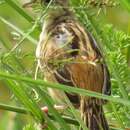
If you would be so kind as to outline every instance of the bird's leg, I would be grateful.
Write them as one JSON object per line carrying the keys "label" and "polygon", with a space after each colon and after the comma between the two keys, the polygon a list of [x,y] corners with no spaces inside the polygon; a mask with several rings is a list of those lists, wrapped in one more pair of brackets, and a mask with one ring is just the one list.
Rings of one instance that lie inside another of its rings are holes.
{"label": "bird's leg", "polygon": [[[55,103],[54,108],[55,109],[60,112],[63,113],[63,111],[67,109],[69,107],[66,105],[56,105]],[[45,106],[40,109],[47,114],[48,114],[49,110],[47,106]]]}
{"label": "bird's leg", "polygon": [[[68,107],[69,106],[64,105],[54,105],[54,107],[58,112],[59,110],[62,115],[63,113]],[[48,107],[46,106],[45,106],[41,108],[42,111],[48,115],[49,111]],[[40,123],[40,128],[41,130],[45,130],[48,126],[47,123],[45,123],[41,125]]]}
{"label": "bird's leg", "polygon": [[46,106],[42,107],[41,109],[44,113],[48,114],[48,107]]}

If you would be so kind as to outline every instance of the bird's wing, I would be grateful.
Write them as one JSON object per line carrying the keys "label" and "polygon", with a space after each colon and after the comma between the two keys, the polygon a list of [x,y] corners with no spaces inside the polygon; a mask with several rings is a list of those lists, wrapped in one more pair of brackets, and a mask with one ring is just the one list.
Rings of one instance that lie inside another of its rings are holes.
{"label": "bird's wing", "polygon": [[[61,25],[64,33],[61,35],[60,33],[61,37],[60,42],[63,43],[64,43],[63,40],[65,41],[65,37],[67,40],[69,36],[70,34],[73,38],[68,45],[70,46],[66,49],[70,48],[73,49],[78,49],[80,50],[79,54],[77,50],[77,52],[72,52],[71,55],[72,57],[76,57],[80,55],[85,57],[88,56],[87,61],[88,59],[93,61],[93,60],[98,62],[99,61],[102,68],[104,81],[103,80],[102,92],[103,94],[110,95],[111,93],[111,87],[110,76],[107,65],[106,64],[102,55],[101,50],[98,45],[96,41],[92,35],[88,32],[85,31],[82,26],[81,26],[77,23],[71,22],[69,22],[66,24]],[[66,70],[62,69],[64,70],[64,74],[62,71],[62,77],[63,75],[66,79],[68,77],[70,81],[71,78],[67,71],[67,68]],[[75,83],[71,81],[72,82],[66,85],[69,85],[74,86]],[[68,36],[65,32],[66,32],[69,34]],[[66,34],[66,38],[64,35]]]}
{"label": "bird's wing", "polygon": [[[109,71],[107,66],[104,60],[104,57],[103,59],[103,63],[102,63],[104,75],[104,82],[103,86],[102,91],[103,94],[110,95],[111,93],[111,84]],[[101,51],[97,43],[92,35],[88,32],[87,32],[89,39],[94,49],[95,49],[96,53],[98,53],[99,56],[102,57]]]}

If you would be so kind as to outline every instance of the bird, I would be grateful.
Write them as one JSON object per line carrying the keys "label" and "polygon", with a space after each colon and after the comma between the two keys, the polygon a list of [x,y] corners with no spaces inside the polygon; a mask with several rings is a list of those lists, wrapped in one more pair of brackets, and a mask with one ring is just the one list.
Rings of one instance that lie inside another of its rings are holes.
{"label": "bird", "polygon": [[[43,21],[42,30],[36,50],[36,56],[40,70],[43,72],[45,80],[51,82],[58,83],[66,85],[73,87],[77,87],[82,89],[91,91],[107,95],[111,95],[111,84],[109,71],[104,57],[100,48],[98,44],[93,36],[77,19],[73,11],[70,9],[69,0],[41,0],[41,4],[50,5],[48,9],[45,17]],[[48,90],[52,98],[58,101],[63,99],[64,94],[67,96],[74,106],[79,106],[81,118],[85,123],[89,130],[109,130],[109,126],[103,111],[103,105],[107,103],[107,101],[102,99],[70,93],[62,92],[59,90],[49,88]]]}

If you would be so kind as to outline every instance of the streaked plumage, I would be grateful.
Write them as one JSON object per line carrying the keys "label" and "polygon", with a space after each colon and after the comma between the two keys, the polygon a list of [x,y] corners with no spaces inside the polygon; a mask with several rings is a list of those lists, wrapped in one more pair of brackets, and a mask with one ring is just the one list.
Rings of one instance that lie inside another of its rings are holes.
{"label": "streaked plumage", "polygon": [[[101,53],[96,42],[89,32],[85,31],[84,29],[77,21],[74,17],[72,12],[70,12],[67,7],[66,9],[63,5],[59,4],[61,8],[57,8],[53,10],[51,9],[49,10],[48,15],[45,19],[40,37],[39,43],[36,51],[36,55],[38,59],[38,64],[43,72],[46,80],[52,82],[56,82],[74,87],[78,87],[84,89],[93,91],[105,94],[110,95],[110,78],[108,70]],[[91,97],[85,97],[80,95],[70,94],[66,93],[72,103],[79,105],[80,103],[81,116],[84,121],[90,130],[109,130],[108,125],[105,118],[102,106],[104,103],[104,101]],[[64,97],[64,93],[58,90],[49,89],[50,95],[57,100],[62,101]]]}

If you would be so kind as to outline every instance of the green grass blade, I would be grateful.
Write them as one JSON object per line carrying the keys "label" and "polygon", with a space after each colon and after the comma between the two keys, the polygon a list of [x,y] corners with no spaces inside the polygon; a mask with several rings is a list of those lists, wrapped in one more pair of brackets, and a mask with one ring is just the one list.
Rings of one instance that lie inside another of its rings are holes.
{"label": "green grass blade", "polygon": [[46,88],[51,87],[49,88],[57,89],[67,92],[71,92],[83,95],[84,96],[91,96],[93,97],[100,98],[110,101],[123,104],[127,106],[130,106],[130,104],[129,100],[118,98],[113,98],[115,97],[105,95],[90,91],[82,89],[76,88],[78,87],[74,88],[72,86],[70,90],[70,86],[63,85],[61,84],[53,83],[49,83],[45,81],[38,79],[40,80],[34,80],[31,78],[26,77],[24,76],[25,77],[22,76],[10,74],[4,72],[0,72],[0,77],[4,79],[10,79],[19,81],[23,81],[29,83],[31,83],[37,85],[35,86],[40,85]]}
{"label": "green grass blade", "polygon": [[45,119],[47,121],[48,125],[48,127],[53,128],[55,130],[56,130],[56,128],[53,124],[52,122],[42,110],[41,112],[41,110],[34,100],[29,96],[27,92],[23,86],[18,85],[18,83],[12,82],[14,81],[6,80],[5,82],[7,85],[12,91],[19,100],[31,113],[35,119],[41,123],[41,124],[44,123]]}
{"label": "green grass blade", "polygon": [[43,113],[39,107],[37,105],[31,98],[31,96],[30,98],[25,89],[26,88],[21,87],[17,84],[12,81],[8,80],[5,82],[7,85],[12,91],[16,96],[29,110],[40,122],[44,121],[43,114]]}
{"label": "green grass blade", "polygon": [[12,0],[5,0],[9,5],[21,15],[27,20],[30,22],[33,22],[34,20],[31,16],[26,13],[23,9]]}
{"label": "green grass blade", "polygon": [[28,34],[25,33],[20,29],[11,23],[7,21],[7,20],[0,16],[0,21],[1,21],[11,28],[13,29],[19,33],[23,36],[24,36],[34,44],[37,44],[38,43],[35,39],[30,36],[26,36],[26,35]]}
{"label": "green grass blade", "polygon": [[54,105],[51,100],[50,97],[45,93],[47,92],[42,91],[39,87],[37,90],[40,95],[41,98],[44,103],[48,106],[49,112],[51,112],[54,117],[57,121],[62,129],[65,130],[70,130],[70,126],[69,128],[68,123],[67,125],[63,119],[62,117],[61,119],[61,115],[54,109]]}
{"label": "green grass blade", "polygon": [[121,4],[121,6],[122,6],[130,12],[130,1],[128,0],[119,0]]}

